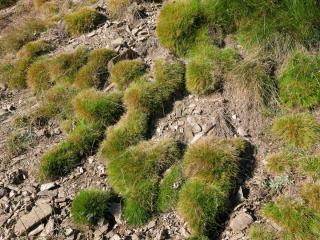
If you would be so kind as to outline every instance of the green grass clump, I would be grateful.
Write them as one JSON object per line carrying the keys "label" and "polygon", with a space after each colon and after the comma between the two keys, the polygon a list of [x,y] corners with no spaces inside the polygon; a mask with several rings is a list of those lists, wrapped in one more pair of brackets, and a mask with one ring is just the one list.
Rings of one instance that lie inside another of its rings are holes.
{"label": "green grass clump", "polygon": [[0,0],[0,10],[1,10],[5,8],[9,7],[13,5],[18,1],[16,0]]}
{"label": "green grass clump", "polygon": [[194,94],[203,95],[208,94],[212,92],[221,88],[221,85],[224,78],[224,74],[232,69],[239,60],[239,56],[234,50],[230,49],[225,49],[221,50],[216,47],[208,45],[201,45],[197,47],[191,51],[190,61],[187,66],[186,71],[186,87],[188,91]]}
{"label": "green grass clump", "polygon": [[316,212],[320,214],[320,185],[318,184],[306,184],[302,186],[301,193],[303,199],[308,206]]}
{"label": "green grass clump", "polygon": [[320,178],[320,156],[318,155],[310,155],[312,156],[307,156],[302,159],[300,165],[301,171],[306,175],[311,177],[315,180],[316,180]]}
{"label": "green grass clump", "polygon": [[111,71],[111,82],[115,84],[117,88],[122,90],[128,87],[128,85],[138,79],[143,75],[145,74],[146,70],[146,65],[143,61],[137,60],[124,60],[119,62],[114,65]]}
{"label": "green grass clump", "polygon": [[320,101],[320,90],[319,86],[320,82],[320,55],[308,55],[305,53],[299,52],[294,54],[289,60],[279,80],[279,93],[281,101],[286,105],[291,108],[296,107],[307,109],[313,108],[319,105]]}
{"label": "green grass clump", "polygon": [[50,74],[48,68],[48,59],[46,58],[40,58],[32,64],[31,65],[28,70],[27,75],[27,80],[26,78],[27,85],[33,92],[38,93],[36,94],[42,93],[46,90],[48,90],[52,85]]}
{"label": "green grass clump", "polygon": [[69,83],[73,83],[80,68],[84,66],[87,63],[89,52],[87,49],[81,48],[76,49],[78,50],[68,53],[63,53],[58,55],[51,60],[49,65],[51,77],[55,82],[59,82],[63,83],[65,82]]}
{"label": "green grass clump", "polygon": [[276,118],[273,124],[272,132],[282,139],[285,143],[293,145],[297,147],[307,149],[313,146],[318,140],[320,136],[320,125],[312,115],[305,113],[300,114],[293,114],[281,117]]}
{"label": "green grass clump", "polygon": [[71,86],[58,84],[45,92],[40,105],[35,111],[32,115],[33,120],[47,120],[51,119],[55,117],[59,119],[65,119],[73,115],[73,111],[72,100],[74,96],[78,93],[78,90]]}
{"label": "green grass clump", "polygon": [[67,31],[74,36],[77,36],[91,31],[105,20],[105,16],[98,12],[93,9],[87,7],[83,7],[76,11],[65,15],[64,19],[66,24]]}
{"label": "green grass clump", "polygon": [[156,30],[160,43],[165,47],[170,49],[176,54],[181,55],[185,55],[188,50],[192,47],[195,42],[197,32],[202,26],[206,21],[205,17],[202,10],[201,1],[197,0],[183,1],[185,0],[178,0],[180,1],[170,2],[166,3],[162,9],[159,16]]}
{"label": "green grass clump", "polygon": [[18,52],[18,56],[21,58],[35,58],[39,56],[43,55],[49,52],[52,48],[49,43],[43,40],[37,40],[28,43],[24,45],[22,49]]}
{"label": "green grass clump", "polygon": [[123,108],[121,103],[122,98],[122,94],[119,92],[104,93],[93,89],[87,89],[89,90],[84,90],[79,93],[73,100],[73,105],[76,117],[79,119],[83,119],[87,121],[98,122],[104,126],[108,126],[112,125],[117,122],[119,118],[123,112]]}
{"label": "green grass clump", "polygon": [[108,63],[112,58],[116,56],[115,52],[109,49],[96,49],[91,51],[88,58],[88,63],[80,69],[76,76],[75,84],[81,88],[85,88],[94,87],[100,90],[104,85],[109,75],[108,68]]}
{"label": "green grass clump", "polygon": [[107,0],[108,12],[112,18],[117,18],[122,17],[125,13],[127,9],[133,1],[131,0]]}
{"label": "green grass clump", "polygon": [[83,190],[78,193],[73,201],[71,210],[73,221],[78,224],[95,224],[101,219],[107,219],[110,215],[110,211],[111,203],[114,197],[112,193],[110,192],[99,190]]}
{"label": "green grass clump", "polygon": [[179,159],[181,154],[176,142],[170,139],[165,139],[155,143],[150,141],[141,142],[137,145],[129,147],[121,154],[108,159],[108,171],[109,181],[111,185],[115,190],[126,198],[124,214],[128,223],[134,225],[140,225],[145,222],[156,210],[156,203],[158,192],[159,176],[167,169]]}
{"label": "green grass clump", "polygon": [[41,32],[46,31],[47,27],[45,22],[39,19],[28,19],[24,21],[23,20],[23,24],[19,24],[14,26],[14,27],[9,29],[8,31],[4,33],[3,37],[0,40],[0,55],[10,52],[15,52],[17,51],[28,42],[36,40]]}
{"label": "green grass clump", "polygon": [[17,157],[25,152],[33,142],[33,133],[30,131],[15,131],[10,134],[6,140],[4,148],[6,157],[11,158]]}
{"label": "green grass clump", "polygon": [[285,151],[282,152],[273,154],[267,157],[267,166],[270,171],[274,173],[279,174],[288,173],[296,169],[297,165],[297,157],[295,154]]}
{"label": "green grass clump", "polygon": [[268,204],[263,208],[263,212],[264,216],[272,220],[279,225],[282,229],[282,235],[284,239],[294,239],[298,240],[307,239],[318,239],[320,236],[320,215],[309,208],[304,204],[295,200],[287,198],[282,198],[274,202]]}
{"label": "green grass clump", "polygon": [[13,71],[14,71],[14,64],[11,63],[6,61],[7,62],[4,62],[0,63],[0,82],[3,83],[8,83],[9,80]]}
{"label": "green grass clump", "polygon": [[277,239],[275,234],[266,228],[267,227],[261,224],[254,224],[250,229],[250,239],[253,240],[275,240]]}
{"label": "green grass clump", "polygon": [[173,165],[165,174],[160,184],[159,190],[158,205],[158,209],[163,212],[175,207],[177,203],[178,199],[178,195],[182,185],[184,181],[184,178],[182,172],[182,167],[180,163],[176,163],[178,164]]}
{"label": "green grass clump", "polygon": [[244,151],[246,143],[239,139],[231,140],[220,140],[207,138],[193,145],[189,146],[185,154],[183,162],[183,169],[184,175],[187,179],[185,185],[183,186],[179,195],[178,206],[178,210],[188,223],[192,230],[192,234],[208,235],[216,229],[217,225],[216,218],[224,211],[237,176],[239,167],[238,155]]}
{"label": "green grass clump", "polygon": [[101,124],[80,122],[77,126],[74,131],[69,134],[66,140],[55,146],[50,150],[43,155],[40,161],[40,166],[39,175],[41,180],[50,179],[55,179],[64,176],[81,163],[82,160],[93,152],[102,136],[103,129]]}

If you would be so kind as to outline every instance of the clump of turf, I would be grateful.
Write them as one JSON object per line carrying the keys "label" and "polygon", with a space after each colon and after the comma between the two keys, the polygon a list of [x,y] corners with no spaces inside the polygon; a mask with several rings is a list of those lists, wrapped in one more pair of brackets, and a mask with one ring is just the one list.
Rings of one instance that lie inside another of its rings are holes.
{"label": "clump of turf", "polygon": [[202,26],[206,21],[205,17],[202,10],[201,1],[197,0],[193,0],[187,1],[179,0],[181,1],[170,2],[166,3],[162,9],[159,16],[156,30],[160,43],[165,47],[170,49],[176,54],[181,55],[185,55],[192,46],[196,38],[197,32]]}
{"label": "clump of turf", "polygon": [[275,202],[270,203],[265,206],[262,211],[264,216],[272,220],[282,228],[281,235],[286,238],[291,239],[317,239],[320,235],[320,216],[315,212],[304,204],[298,201],[288,198],[282,198],[279,199]]}
{"label": "clump of turf", "polygon": [[289,173],[293,171],[297,168],[297,155],[291,152],[285,151],[277,153],[273,154],[272,154],[267,157],[267,166],[270,171],[277,174]]}
{"label": "clump of turf", "polygon": [[111,71],[111,82],[115,84],[117,88],[122,90],[128,87],[131,82],[133,82],[138,79],[143,75],[145,74],[146,70],[146,65],[143,61],[137,60],[124,60],[119,62],[114,65]]}
{"label": "clump of turf", "polygon": [[76,11],[65,15],[64,19],[66,24],[67,31],[74,36],[77,36],[91,31],[105,20],[105,16],[93,9],[87,7],[83,7]]}
{"label": "clump of turf", "polygon": [[105,93],[92,89],[91,89],[81,91],[73,100],[73,103],[75,114],[78,119],[84,119],[88,121],[98,122],[105,126],[109,126],[114,124],[119,118],[123,112],[123,108],[121,103],[122,95],[120,92]]}
{"label": "clump of turf", "polygon": [[182,172],[182,168],[181,163],[176,163],[176,164],[166,171],[162,180],[161,181],[159,189],[158,205],[158,209],[163,212],[164,212],[173,208],[176,206],[178,199],[178,195],[184,181],[184,178]]}
{"label": "clump of turf", "polygon": [[216,47],[209,45],[200,45],[190,52],[190,61],[186,68],[186,87],[189,92],[200,95],[208,94],[212,92],[220,89],[225,73],[233,69],[235,65],[240,59],[238,54],[234,50],[230,49],[225,49],[221,50]]}
{"label": "clump of turf", "polygon": [[89,53],[88,49],[80,48],[76,49],[78,50],[68,53],[63,53],[56,56],[50,61],[49,68],[51,77],[53,81],[63,83],[73,83],[78,72],[80,68],[84,66],[87,62]]}
{"label": "clump of turf", "polygon": [[111,192],[99,190],[95,190],[91,189],[92,190],[83,190],[78,193],[72,203],[71,211],[72,215],[73,221],[78,224],[95,224],[101,219],[108,219],[110,216],[110,209],[114,196]]}
{"label": "clump of turf", "polygon": [[293,145],[297,147],[307,149],[311,147],[316,143],[320,136],[320,125],[312,115],[305,113],[300,114],[293,114],[281,117],[276,118],[273,123],[272,132],[282,139],[285,143]]}
{"label": "clump of turf", "polygon": [[25,19],[22,24],[18,24],[13,27],[9,29],[5,32],[0,40],[0,55],[6,53],[11,52],[15,52],[17,51],[28,42],[36,40],[41,32],[45,31],[47,27],[45,23],[45,22],[40,19]]}
{"label": "clump of turf", "polygon": [[319,202],[320,196],[320,185],[318,184],[306,184],[302,186],[301,193],[303,199],[308,206],[316,212],[320,214],[320,200]]}
{"label": "clump of turf", "polygon": [[112,18],[117,18],[121,17],[132,2],[132,0],[107,0],[108,12]]}
{"label": "clump of turf", "polygon": [[178,206],[178,210],[188,223],[192,230],[193,234],[207,235],[216,229],[217,225],[216,218],[223,212],[228,201],[230,192],[234,186],[236,178],[238,174],[239,165],[238,156],[244,151],[246,143],[239,139],[231,140],[220,140],[207,138],[189,147],[185,154],[183,162],[183,169],[184,175],[187,179],[179,194]]}
{"label": "clump of turf", "polygon": [[316,55],[312,56],[302,52],[295,52],[290,58],[279,80],[279,93],[281,101],[286,105],[291,108],[296,107],[307,109],[313,108],[318,106],[320,102],[320,90],[319,86],[320,76],[320,55]]}
{"label": "clump of turf", "polygon": [[76,76],[75,83],[77,87],[84,88],[94,87],[100,89],[103,87],[109,75],[108,68],[108,63],[112,58],[116,56],[115,52],[109,49],[96,49],[91,51],[89,55],[87,64],[80,69]]}
{"label": "clump of turf", "polygon": [[40,58],[32,64],[31,65],[28,70],[27,74],[27,78],[26,83],[27,81],[27,86],[34,92],[40,94],[38,93],[43,93],[45,90],[49,89],[52,85],[50,74],[48,68],[48,59],[46,58]]}

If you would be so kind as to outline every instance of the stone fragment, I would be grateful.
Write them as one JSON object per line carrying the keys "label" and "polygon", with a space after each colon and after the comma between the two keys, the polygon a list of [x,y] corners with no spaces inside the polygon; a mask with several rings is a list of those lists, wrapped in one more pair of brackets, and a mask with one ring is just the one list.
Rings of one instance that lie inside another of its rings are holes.
{"label": "stone fragment", "polygon": [[251,223],[253,222],[253,218],[248,214],[244,212],[242,212],[230,221],[230,226],[233,232],[237,232],[235,233],[242,231],[247,228],[248,228]]}
{"label": "stone fragment", "polygon": [[121,240],[120,236],[117,234],[113,235],[110,239],[111,240]]}
{"label": "stone fragment", "polygon": [[33,227],[37,226],[40,222],[49,217],[52,213],[52,207],[48,204],[41,204],[41,205],[34,207],[31,211],[31,212],[18,218],[15,227],[15,234],[18,236],[25,232],[29,232]]}
{"label": "stone fragment", "polygon": [[111,204],[110,211],[113,216],[114,216],[116,223],[120,224],[122,222],[121,219],[122,211],[121,207],[121,203],[118,203],[114,202],[112,203]]}
{"label": "stone fragment", "polygon": [[56,187],[56,183],[54,182],[49,182],[51,183],[46,183],[41,185],[40,187],[40,191],[50,190]]}
{"label": "stone fragment", "polygon": [[28,235],[29,237],[37,235],[41,232],[42,232],[44,228],[44,224],[42,224],[40,225],[29,233]]}
{"label": "stone fragment", "polygon": [[44,229],[41,233],[40,236],[43,237],[48,237],[52,235],[54,231],[54,219],[51,218],[47,223]]}
{"label": "stone fragment", "polygon": [[114,48],[116,48],[124,44],[124,39],[122,37],[118,37],[120,38],[117,38],[111,42],[111,46]]}

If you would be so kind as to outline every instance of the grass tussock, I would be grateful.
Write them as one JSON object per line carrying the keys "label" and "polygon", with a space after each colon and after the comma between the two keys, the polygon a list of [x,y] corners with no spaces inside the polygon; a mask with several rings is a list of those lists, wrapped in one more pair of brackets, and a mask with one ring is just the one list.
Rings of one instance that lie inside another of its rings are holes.
{"label": "grass tussock", "polygon": [[183,162],[183,173],[187,180],[185,185],[183,186],[179,195],[178,206],[178,210],[188,223],[192,230],[193,234],[207,235],[217,227],[216,219],[224,210],[229,198],[229,195],[235,183],[236,176],[238,175],[239,164],[238,157],[245,148],[245,143],[240,139],[230,140],[205,139],[189,147],[185,154]]}
{"label": "grass tussock", "polygon": [[9,53],[18,51],[18,50],[28,42],[36,40],[39,36],[40,33],[45,31],[47,28],[46,23],[40,19],[26,19],[23,23],[15,25],[15,26],[9,29],[5,32],[0,40],[0,55],[4,55],[4,53]]}
{"label": "grass tussock", "polygon": [[92,31],[95,28],[105,20],[105,16],[93,9],[87,7],[83,7],[76,11],[65,15],[64,20],[65,21],[67,30],[71,35],[76,36]]}
{"label": "grass tussock", "polygon": [[115,52],[109,49],[96,49],[91,51],[89,55],[87,64],[80,69],[76,76],[75,83],[77,87],[83,88],[87,88],[94,87],[97,89],[101,89],[106,82],[109,75],[108,68],[108,63],[112,58],[116,56]]}
{"label": "grass tussock", "polygon": [[301,194],[304,201],[308,206],[316,212],[320,214],[320,185],[318,184],[306,184],[302,186],[301,190]]}
{"label": "grass tussock", "polygon": [[103,129],[101,125],[96,123],[90,123],[80,122],[75,129],[75,130],[68,135],[67,139],[55,146],[50,150],[43,155],[40,162],[39,176],[41,180],[54,179],[64,176],[81,163],[82,160],[93,152],[102,136],[101,132]]}
{"label": "grass tussock", "polygon": [[112,125],[117,122],[119,118],[123,112],[123,108],[121,103],[122,101],[122,94],[119,92],[104,93],[93,89],[89,89],[80,92],[73,100],[73,105],[76,117],[79,119],[83,119],[87,121],[98,122],[104,126],[108,126]]}
{"label": "grass tussock", "polygon": [[147,66],[146,65],[143,61],[137,60],[124,60],[119,62],[114,65],[111,71],[111,82],[115,84],[116,85],[118,89],[123,90],[128,87],[130,83],[135,81],[137,80],[145,74]]}
{"label": "grass tussock", "polygon": [[301,114],[293,114],[281,117],[276,118],[273,123],[272,132],[276,135],[286,143],[292,145],[296,147],[307,149],[313,146],[318,140],[320,136],[320,125],[314,117],[311,114],[303,113]]}
{"label": "grass tussock", "polygon": [[284,239],[295,239],[299,240],[306,239],[316,239],[320,237],[320,218],[319,214],[315,212],[310,208],[306,205],[298,201],[288,198],[281,198],[274,202],[270,203],[266,205],[263,209],[264,216],[270,219],[279,225],[282,229],[281,234]]}
{"label": "grass tussock", "polygon": [[220,89],[226,73],[233,69],[236,64],[240,59],[238,54],[232,49],[225,49],[221,50],[216,47],[212,45],[200,45],[190,52],[190,61],[186,68],[186,87],[188,91],[194,94],[201,95],[205,95],[213,92]]}
{"label": "grass tussock", "polygon": [[127,8],[128,8],[133,1],[131,0],[107,0],[108,11],[109,15],[113,18],[117,18],[122,17]]}
{"label": "grass tussock", "polygon": [[83,190],[78,193],[72,203],[71,211],[72,217],[74,222],[78,224],[95,224],[101,219],[106,219],[110,216],[111,204],[113,200],[114,196],[111,192],[89,189],[91,190]]}
{"label": "grass tussock", "polygon": [[6,157],[11,158],[17,157],[18,156],[24,153],[29,148],[32,143],[34,139],[33,133],[30,131],[15,131],[10,134],[6,140],[4,148]]}
{"label": "grass tussock", "polygon": [[290,172],[294,171],[297,167],[297,161],[296,163],[297,156],[291,152],[284,151],[279,153],[271,154],[271,155],[267,157],[267,168],[272,172],[276,174],[290,173]]}
{"label": "grass tussock", "polygon": [[28,70],[27,75],[27,80],[26,78],[27,86],[35,93],[40,94],[49,89],[52,85],[52,84],[48,67],[48,59],[46,58],[40,58],[32,64],[31,65]]}
{"label": "grass tussock", "polygon": [[65,83],[73,83],[80,68],[84,66],[87,62],[89,53],[88,49],[80,48],[76,49],[78,50],[68,53],[63,53],[56,56],[51,60],[49,65],[51,78],[56,82]]}
{"label": "grass tussock", "polygon": [[313,108],[318,106],[320,102],[320,90],[319,86],[320,80],[320,56],[316,55],[312,56],[302,52],[295,52],[289,59],[279,80],[279,90],[280,100],[287,106],[291,108],[298,107],[298,108],[307,109]]}

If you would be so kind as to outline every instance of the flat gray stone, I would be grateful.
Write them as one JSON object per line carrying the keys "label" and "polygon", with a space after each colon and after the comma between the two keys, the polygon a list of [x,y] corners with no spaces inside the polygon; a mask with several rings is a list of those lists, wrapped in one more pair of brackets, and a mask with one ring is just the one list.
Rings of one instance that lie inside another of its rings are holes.
{"label": "flat gray stone", "polygon": [[45,219],[49,217],[52,213],[52,207],[48,204],[41,204],[41,205],[34,207],[29,213],[18,218],[14,230],[16,235],[19,236],[24,233],[28,232],[39,224]]}
{"label": "flat gray stone", "polygon": [[247,228],[248,228],[251,223],[253,222],[253,218],[248,214],[243,212],[238,215],[230,221],[230,226],[233,232],[237,232],[235,233],[242,231]]}

